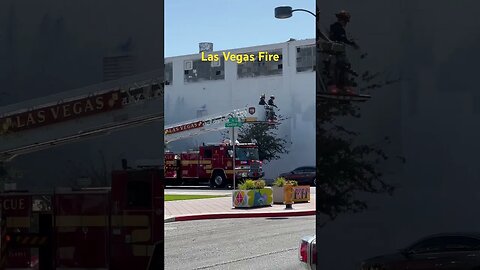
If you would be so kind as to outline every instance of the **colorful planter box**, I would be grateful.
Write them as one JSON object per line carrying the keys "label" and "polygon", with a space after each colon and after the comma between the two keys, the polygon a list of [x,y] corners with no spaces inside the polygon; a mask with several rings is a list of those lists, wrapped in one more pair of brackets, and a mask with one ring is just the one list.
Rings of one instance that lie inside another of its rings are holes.
{"label": "colorful planter box", "polygon": [[[293,198],[292,199],[294,203],[307,202],[311,201],[310,200],[310,186],[296,186],[295,188],[294,186],[293,195],[292,193]],[[276,204],[283,204],[284,202],[284,187],[275,187],[274,185],[273,190],[273,202]]]}
{"label": "colorful planter box", "polygon": [[273,201],[272,188],[264,188],[263,189],[245,190],[234,190],[232,196],[234,208],[247,208],[267,206],[271,206]]}
{"label": "colorful planter box", "polygon": [[293,201],[294,203],[305,202],[309,202],[310,200],[310,186],[306,185],[304,186],[298,186],[294,187],[293,194]]}

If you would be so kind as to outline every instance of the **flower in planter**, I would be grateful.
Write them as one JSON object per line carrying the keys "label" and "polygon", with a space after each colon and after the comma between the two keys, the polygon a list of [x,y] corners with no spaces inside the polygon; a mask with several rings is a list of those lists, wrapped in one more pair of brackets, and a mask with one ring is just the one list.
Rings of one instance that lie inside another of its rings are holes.
{"label": "flower in planter", "polygon": [[279,177],[274,181],[273,186],[280,187],[282,187],[286,185],[287,184],[293,185],[294,186],[298,186],[298,182],[294,180],[288,180],[282,177]]}
{"label": "flower in planter", "polygon": [[265,188],[265,181],[263,180],[256,180],[254,184],[255,185],[255,189],[261,189]]}
{"label": "flower in planter", "polygon": [[246,190],[261,189],[265,188],[265,181],[263,180],[255,180],[247,179],[242,183],[238,185],[238,189],[242,190]]}
{"label": "flower in planter", "polygon": [[285,185],[286,181],[286,179],[282,177],[279,177],[274,181],[273,186],[278,187],[283,187]]}
{"label": "flower in planter", "polygon": [[298,186],[298,181],[292,180],[287,180],[286,183],[287,184],[293,185],[294,186]]}

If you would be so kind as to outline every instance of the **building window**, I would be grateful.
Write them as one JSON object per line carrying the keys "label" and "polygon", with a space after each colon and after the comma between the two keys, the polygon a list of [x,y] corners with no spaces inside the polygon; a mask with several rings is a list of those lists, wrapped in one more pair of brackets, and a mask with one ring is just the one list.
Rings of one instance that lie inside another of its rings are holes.
{"label": "building window", "polygon": [[258,52],[248,52],[257,56],[255,61],[251,61],[245,62],[238,64],[237,69],[237,76],[240,80],[240,78],[248,78],[261,76],[282,75],[283,69],[283,57],[281,48],[276,50],[268,51],[269,54],[277,54],[280,56],[279,61],[258,61]]}
{"label": "building window", "polygon": [[297,72],[300,72],[315,71],[316,67],[315,56],[315,46],[313,45],[308,45],[310,46],[297,47],[296,60],[296,68]]}
{"label": "building window", "polygon": [[165,76],[165,85],[172,85],[173,81],[173,63],[171,62],[165,64],[165,72],[164,70]]}
{"label": "building window", "polygon": [[103,59],[103,80],[106,81],[118,79],[126,76],[130,76],[135,73],[134,66],[134,60],[132,56],[128,55],[121,55],[123,56],[105,57]]}
{"label": "building window", "polygon": [[225,80],[224,61],[221,57],[220,61],[216,62],[202,61],[201,59],[193,60],[188,60],[184,61],[184,81],[188,83],[194,82],[198,82],[208,80]]}

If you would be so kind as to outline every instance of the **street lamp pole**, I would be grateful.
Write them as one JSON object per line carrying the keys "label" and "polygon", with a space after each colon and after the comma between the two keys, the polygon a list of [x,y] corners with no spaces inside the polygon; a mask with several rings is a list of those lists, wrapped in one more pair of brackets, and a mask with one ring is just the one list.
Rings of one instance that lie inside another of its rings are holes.
{"label": "street lamp pole", "polygon": [[290,6],[279,6],[274,9],[275,17],[275,18],[280,19],[286,19],[292,17],[293,12],[298,11],[302,11],[307,13],[315,17],[316,18],[317,28],[317,32],[318,38],[321,38],[327,41],[327,42],[331,42],[331,40],[324,34],[320,31],[319,26],[319,16],[320,12],[317,7],[317,12],[316,14],[308,10],[304,9],[294,9]]}
{"label": "street lamp pole", "polygon": [[288,6],[279,6],[281,7],[276,7],[274,11],[275,11],[275,18],[282,19],[290,18],[291,17],[293,12],[297,11],[301,11],[306,12],[310,14],[315,17],[317,17],[317,15],[310,11],[305,9],[292,9],[292,7]]}
{"label": "street lamp pole", "polygon": [[317,17],[316,14],[315,14],[312,12],[308,10],[304,9],[293,9],[292,12],[299,11],[303,11],[308,13],[315,17]]}

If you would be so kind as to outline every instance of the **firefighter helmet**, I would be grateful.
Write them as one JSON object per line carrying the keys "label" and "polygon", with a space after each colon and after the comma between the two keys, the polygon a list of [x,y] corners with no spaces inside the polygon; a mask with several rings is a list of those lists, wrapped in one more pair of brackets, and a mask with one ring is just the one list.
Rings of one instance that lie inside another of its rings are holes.
{"label": "firefighter helmet", "polygon": [[341,11],[336,14],[335,14],[337,18],[343,20],[347,22],[349,22],[351,17],[350,13],[344,10],[341,10]]}

